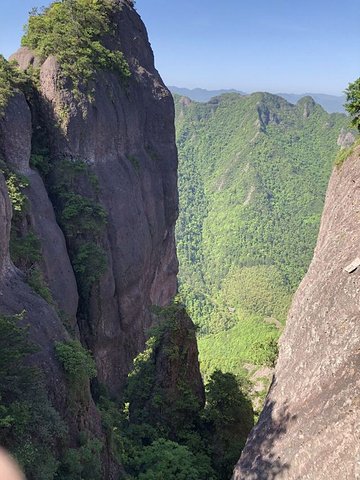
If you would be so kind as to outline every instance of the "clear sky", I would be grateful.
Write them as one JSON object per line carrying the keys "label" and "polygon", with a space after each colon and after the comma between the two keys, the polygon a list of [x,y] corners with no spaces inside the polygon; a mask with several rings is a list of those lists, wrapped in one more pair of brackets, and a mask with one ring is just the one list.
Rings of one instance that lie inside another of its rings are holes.
{"label": "clear sky", "polygon": [[[360,0],[180,0],[136,0],[136,8],[146,25],[155,55],[156,65],[166,84],[191,88],[199,87],[208,89],[233,88],[248,92],[261,91],[296,93],[312,92],[340,95],[349,83],[360,76]],[[50,4],[45,0],[5,0],[1,6],[0,37],[0,52],[6,57],[18,48],[24,24],[32,7]]]}

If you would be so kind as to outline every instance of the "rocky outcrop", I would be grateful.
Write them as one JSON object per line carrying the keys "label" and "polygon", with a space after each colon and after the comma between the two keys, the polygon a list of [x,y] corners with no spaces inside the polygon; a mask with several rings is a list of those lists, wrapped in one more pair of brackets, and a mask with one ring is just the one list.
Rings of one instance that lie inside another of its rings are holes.
{"label": "rocky outcrop", "polygon": [[22,92],[17,92],[9,99],[5,112],[4,117],[0,119],[0,155],[9,165],[25,174],[29,172],[29,163],[31,148],[32,126],[30,109]]}
{"label": "rocky outcrop", "polygon": [[[192,321],[185,310],[179,310],[174,317],[171,325],[164,333],[161,344],[156,352],[154,389],[159,389],[163,392],[165,409],[171,412],[173,407],[183,399],[183,390],[186,385],[189,394],[197,398],[202,406],[205,404],[205,395],[203,383],[201,378],[198,357],[198,351],[196,339],[196,330]],[[186,423],[189,419],[184,418],[176,419],[181,422],[180,426]]]}
{"label": "rocky outcrop", "polygon": [[153,334],[147,351],[133,373],[129,391],[129,410],[131,422],[139,424],[149,424],[156,428],[163,427],[171,440],[178,441],[184,426],[194,425],[199,422],[199,415],[205,404],[205,393],[199,366],[195,326],[183,307],[173,303],[168,309],[163,309],[157,321],[161,323],[154,328]]}
{"label": "rocky outcrop", "polygon": [[[108,268],[93,289],[89,304],[79,323],[80,333],[83,343],[90,347],[96,359],[99,379],[113,390],[119,388],[130,369],[134,357],[144,348],[146,332],[152,323],[148,305],[168,305],[177,290],[176,276],[178,266],[175,249],[174,227],[177,216],[177,158],[173,120],[174,111],[172,98],[154,67],[154,60],[144,25],[135,10],[125,1],[118,1],[122,9],[116,13],[116,35],[132,73],[128,86],[116,74],[99,73],[92,86],[92,100],[86,94],[87,85],[81,86],[82,93],[81,100],[75,99],[70,80],[61,78],[59,66],[54,57],[50,57],[42,64],[40,72],[41,94],[39,105],[42,117],[47,119],[52,162],[64,158],[84,161],[98,178],[99,190],[97,198],[107,214],[107,223],[101,239],[101,246],[107,257]],[[61,299],[61,280],[68,278],[68,287],[75,292],[71,268],[63,265],[62,274],[58,274],[58,261],[63,255],[55,255],[52,246],[61,249],[65,241],[55,241],[53,228],[44,241],[43,253],[46,261],[46,275],[50,282],[54,296],[64,310],[73,315],[77,304],[74,294],[69,292]],[[47,226],[40,219],[52,217],[51,208],[46,202],[39,199],[39,190],[28,193],[41,216],[34,212],[33,223],[37,233],[43,237]],[[28,67],[26,61],[35,62],[31,53],[23,48],[11,58],[16,59],[24,70]],[[32,173],[32,182],[42,188],[40,179]]]}
{"label": "rocky outcrop", "polygon": [[[120,462],[107,442],[100,416],[93,399],[105,385],[112,394],[120,394],[135,357],[144,350],[147,332],[153,321],[152,306],[168,307],[177,290],[176,278],[178,267],[175,246],[174,229],[178,211],[177,178],[177,153],[175,143],[173,99],[155,68],[153,56],[144,25],[129,1],[115,0],[122,7],[115,10],[115,38],[102,38],[108,48],[121,49],[131,72],[129,82],[112,72],[97,72],[89,84],[73,85],[71,79],[65,78],[56,59],[51,56],[42,62],[25,46],[12,56],[22,70],[39,68],[39,83],[27,88],[25,98],[17,82],[13,81],[0,123],[0,176],[0,216],[3,226],[0,233],[0,315],[14,315],[26,310],[22,323],[29,326],[29,340],[41,348],[25,360],[41,370],[49,398],[67,428],[66,439],[51,441],[51,456],[66,470],[64,454],[80,448],[80,442],[97,438],[104,447],[101,452],[101,465],[105,478],[119,478]],[[184,338],[177,337],[192,375],[190,389],[202,405],[204,392],[198,365],[194,328],[189,319],[184,319],[181,327]],[[61,346],[54,344],[71,340],[66,355],[80,354],[81,383],[63,359],[64,366],[59,362]],[[90,388],[89,377],[95,373],[87,368],[83,350],[74,337],[90,350],[95,360],[97,375]],[[11,191],[15,213],[13,217],[4,175]],[[34,270],[41,284],[29,286]],[[165,379],[161,375],[162,362],[156,371],[166,391]],[[10,237],[13,258],[18,268],[11,262],[9,253]],[[23,255],[24,243],[31,252]],[[41,292],[48,302],[34,291]]]}
{"label": "rocky outcrop", "polygon": [[360,450],[359,445],[360,426],[359,411],[360,379],[359,373],[360,323],[360,268],[344,270],[360,255],[360,226],[359,222],[360,188],[360,149],[358,146],[340,169],[335,168],[329,186],[318,241],[310,268],[295,296],[288,318],[286,329],[282,337],[279,357],[273,381],[258,423],[251,432],[241,457],[234,471],[233,480],[273,480],[277,479],[328,480],[341,479],[352,480],[359,477]]}

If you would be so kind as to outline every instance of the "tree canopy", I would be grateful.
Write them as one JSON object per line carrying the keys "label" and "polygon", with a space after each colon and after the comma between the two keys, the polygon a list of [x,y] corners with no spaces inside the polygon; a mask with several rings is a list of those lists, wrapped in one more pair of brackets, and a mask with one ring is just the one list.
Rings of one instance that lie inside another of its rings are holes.
{"label": "tree canopy", "polygon": [[347,96],[347,101],[345,104],[346,109],[353,118],[351,123],[355,127],[360,131],[360,77],[352,83],[350,83],[348,88],[345,92]]}

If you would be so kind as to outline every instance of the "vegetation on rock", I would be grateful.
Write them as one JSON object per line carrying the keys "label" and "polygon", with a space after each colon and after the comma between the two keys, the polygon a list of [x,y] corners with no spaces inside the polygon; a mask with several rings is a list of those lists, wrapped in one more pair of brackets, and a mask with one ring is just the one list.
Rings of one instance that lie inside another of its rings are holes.
{"label": "vegetation on rock", "polygon": [[27,78],[25,74],[17,69],[17,61],[9,62],[0,54],[0,115],[3,115],[6,106],[9,99],[14,95],[16,91],[19,91],[20,87],[24,87],[27,81]]}
{"label": "vegetation on rock", "polygon": [[58,60],[63,76],[71,79],[75,93],[79,92],[80,85],[85,85],[94,78],[95,71],[111,71],[117,73],[125,82],[131,74],[118,42],[115,49],[109,49],[102,43],[105,37],[110,36],[115,39],[114,15],[119,7],[116,2],[104,0],[65,0],[61,2],[57,1],[40,10],[34,8],[30,14],[28,23],[25,28],[25,33],[22,39],[22,46],[28,46],[43,62],[48,56],[52,55]]}
{"label": "vegetation on rock", "polygon": [[207,401],[204,408],[203,398],[197,394],[187,364],[189,360],[187,348],[195,340],[193,326],[191,331],[187,331],[186,313],[180,303],[175,303],[165,309],[157,309],[156,314],[161,323],[149,331],[150,338],[147,349],[134,360],[134,369],[129,376],[124,398],[125,408],[121,415],[119,408],[103,393],[99,398],[99,405],[108,426],[108,431],[112,438],[111,442],[120,456],[130,478],[138,480],[148,478],[159,479],[168,477],[170,471],[173,479],[191,478],[195,480],[208,479],[227,479],[249,432],[253,424],[253,418],[251,404],[245,393],[241,391],[234,375],[216,371],[207,384]]}
{"label": "vegetation on rock", "polygon": [[53,204],[57,219],[63,231],[68,244],[69,254],[78,285],[81,303],[80,308],[85,308],[89,301],[92,287],[100,278],[106,269],[108,264],[106,255],[101,246],[101,239],[107,219],[104,208],[97,200],[97,195],[99,191],[98,179],[86,162],[79,159],[72,160],[65,158],[51,162],[45,141],[41,138],[33,147],[32,164],[43,177]]}
{"label": "vegetation on rock", "polygon": [[13,316],[0,316],[0,441],[1,445],[9,449],[18,461],[30,480],[48,480],[53,479],[59,464],[54,451],[58,444],[64,441],[66,436],[66,428],[58,413],[51,404],[47,396],[40,372],[36,368],[29,366],[24,362],[30,354],[34,353],[37,349],[36,345],[31,344],[28,339],[28,327],[18,325],[23,323],[26,318],[26,312]]}

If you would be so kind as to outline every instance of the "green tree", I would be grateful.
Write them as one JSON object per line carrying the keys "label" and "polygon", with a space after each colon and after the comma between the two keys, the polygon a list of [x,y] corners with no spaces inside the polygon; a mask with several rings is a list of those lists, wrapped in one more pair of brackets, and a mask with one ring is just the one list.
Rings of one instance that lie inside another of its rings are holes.
{"label": "green tree", "polygon": [[[117,73],[126,83],[130,76],[129,68],[115,36],[114,16],[119,8],[116,2],[109,2],[105,0],[67,0],[62,2],[56,1],[39,11],[35,9],[31,12],[28,23],[25,27],[25,34],[22,39],[22,45],[30,47],[43,62],[49,55],[54,55],[58,61],[62,72],[65,77],[70,77],[73,83],[75,95],[79,95],[79,84],[88,82],[94,79],[95,70],[111,71]],[[110,50],[101,43],[105,36],[109,36],[117,43],[116,48]]]}
{"label": "green tree", "polygon": [[206,388],[206,395],[207,403],[205,411],[205,416],[209,433],[209,444],[213,447],[212,464],[217,473],[217,478],[221,480],[226,480],[230,478],[232,469],[240,455],[248,434],[253,426],[253,413],[251,402],[244,394],[241,390],[236,377],[230,373],[224,373],[219,370],[215,370],[211,376]]}
{"label": "green tree", "polygon": [[352,83],[350,83],[348,88],[345,92],[347,96],[347,101],[345,104],[346,109],[353,118],[351,124],[355,127],[360,131],[360,77]]}
{"label": "green tree", "polygon": [[40,371],[28,365],[27,360],[30,355],[40,349],[29,341],[29,328],[22,326],[25,316],[25,312],[18,315],[12,316],[0,315],[0,444],[11,452],[17,460],[29,480],[53,480],[58,464],[55,451],[66,436],[66,428],[58,413],[51,404],[45,390]]}
{"label": "green tree", "polygon": [[178,443],[160,438],[152,443],[151,445],[144,448],[139,457],[140,473],[137,478],[140,480],[161,480],[170,478],[176,480],[198,480],[202,477],[200,477],[196,467],[196,458],[187,447],[178,444]]}

